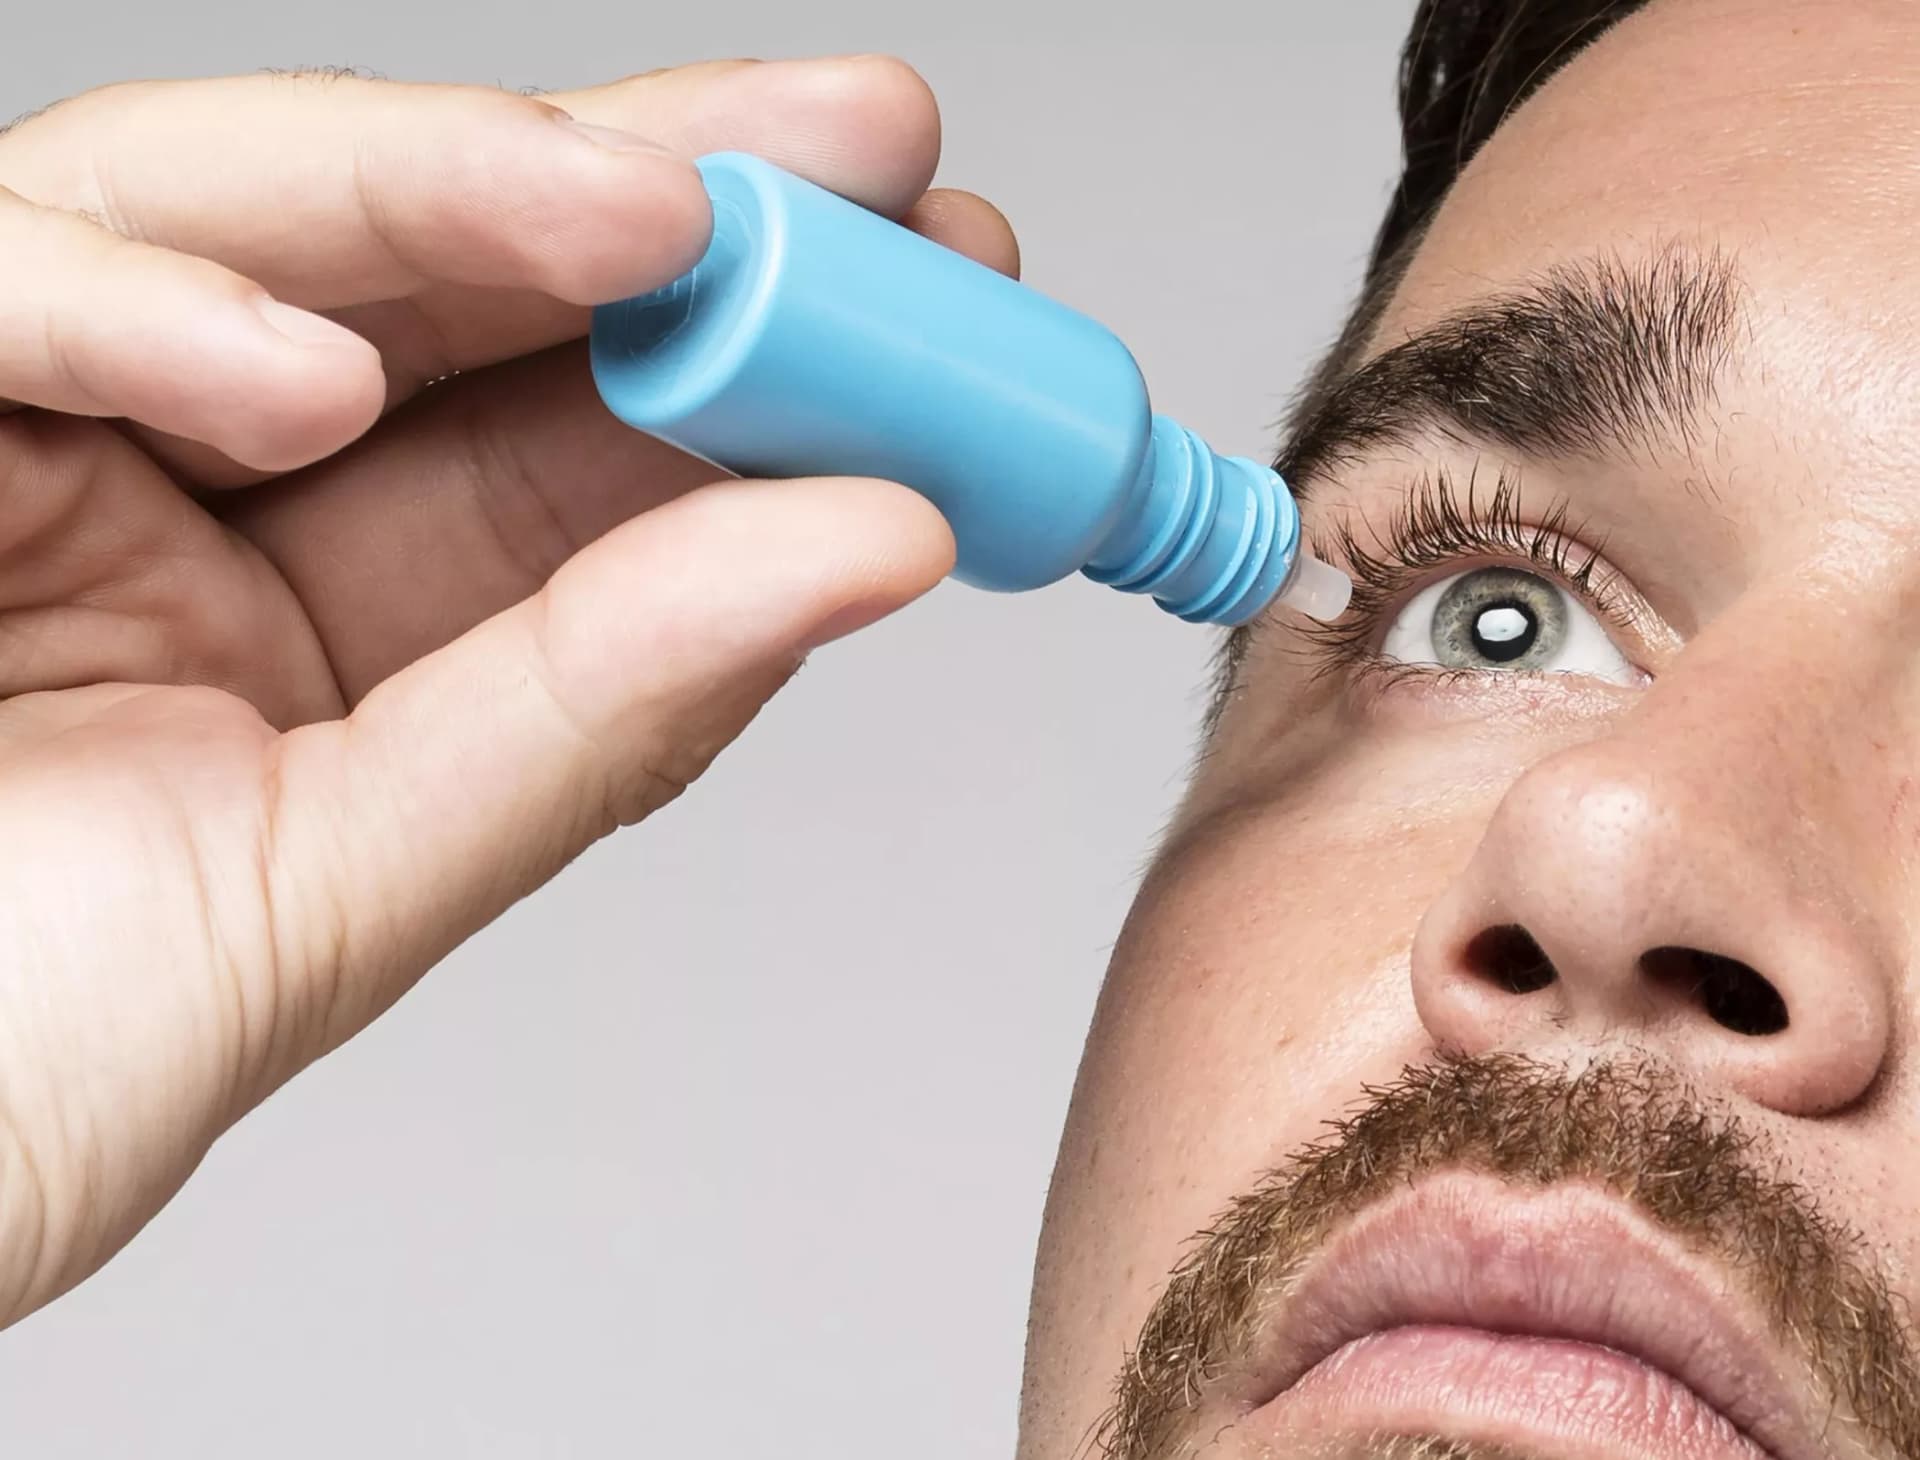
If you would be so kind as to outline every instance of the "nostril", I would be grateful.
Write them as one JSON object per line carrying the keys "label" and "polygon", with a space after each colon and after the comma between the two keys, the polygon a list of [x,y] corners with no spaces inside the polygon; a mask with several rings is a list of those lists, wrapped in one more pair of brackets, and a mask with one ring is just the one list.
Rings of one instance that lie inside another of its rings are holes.
{"label": "nostril", "polygon": [[1789,1028],[1790,1016],[1784,1000],[1772,983],[1749,965],[1731,958],[1685,947],[1661,947],[1643,954],[1639,963],[1646,977],[1680,991],[1697,1000],[1717,1023],[1738,1034],[1755,1037],[1775,1036]]}
{"label": "nostril", "polygon": [[1537,992],[1553,984],[1558,975],[1546,953],[1526,929],[1516,924],[1485,929],[1470,941],[1463,954],[1471,971],[1508,993],[1522,995]]}

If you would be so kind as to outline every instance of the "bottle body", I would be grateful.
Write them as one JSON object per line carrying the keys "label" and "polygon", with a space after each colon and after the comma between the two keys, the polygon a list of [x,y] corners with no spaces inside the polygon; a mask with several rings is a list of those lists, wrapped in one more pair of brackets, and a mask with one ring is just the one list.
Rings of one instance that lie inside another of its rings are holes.
{"label": "bottle body", "polygon": [[1325,618],[1345,608],[1345,578],[1301,551],[1298,514],[1284,483],[1270,469],[1243,458],[1222,458],[1177,423],[1153,413],[1139,367],[1116,335],[1076,311],[758,158],[723,152],[699,160],[714,211],[713,239],[695,269],[662,290],[595,309],[591,361],[600,395],[621,420],[735,473],[758,476],[863,475],[900,481],[928,496],[954,529],[958,578],[1008,592],[1039,587],[1079,571],[1125,591],[1151,593],[1171,612],[1198,621],[1237,625],[1276,599]]}
{"label": "bottle body", "polygon": [[700,161],[715,211],[714,240],[696,270],[662,291],[596,309],[592,348],[596,382],[609,407],[626,422],[737,473],[755,475],[866,475],[901,481],[926,495],[950,522],[959,548],[956,576],[980,586],[1010,591],[1042,586],[1083,568],[1123,515],[1149,449],[1150,407],[1140,371],[1124,345],[1096,321],[756,158],[720,153]]}

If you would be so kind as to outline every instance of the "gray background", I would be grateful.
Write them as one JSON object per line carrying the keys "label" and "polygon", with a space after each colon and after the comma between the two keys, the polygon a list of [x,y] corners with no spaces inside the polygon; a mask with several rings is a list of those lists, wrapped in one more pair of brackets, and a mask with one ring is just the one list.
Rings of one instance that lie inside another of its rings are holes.
{"label": "gray background", "polygon": [[[188,1190],[102,1276],[0,1338],[0,1448],[12,1456],[759,1455],[957,1460],[1011,1453],[1030,1264],[1051,1160],[1092,998],[1140,866],[1182,785],[1212,637],[1077,581],[1015,600],[948,585],[896,621],[822,654],[683,803],[602,848],[452,958],[372,1032],[289,1087],[222,1141]],[[394,77],[564,87],[699,57],[892,50],[917,64],[942,98],[947,144],[940,180],[994,197],[1021,231],[1029,281],[1108,322],[1136,349],[1161,405],[1232,453],[1266,454],[1285,397],[1339,322],[1393,173],[1392,68],[1412,0],[1291,0],[1220,17],[1192,4],[1141,15],[906,2],[609,7],[603,0],[345,0],[290,6],[251,0],[103,0],[58,7],[11,0],[0,64],[0,114],[10,115],[104,81],[309,64],[362,64]]]}

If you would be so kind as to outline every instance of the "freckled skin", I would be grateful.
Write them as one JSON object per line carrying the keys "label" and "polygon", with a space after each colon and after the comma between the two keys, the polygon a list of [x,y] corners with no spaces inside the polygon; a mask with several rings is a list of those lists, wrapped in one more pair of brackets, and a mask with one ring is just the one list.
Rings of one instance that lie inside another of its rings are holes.
{"label": "freckled skin", "polygon": [[[1281,637],[1256,639],[1211,755],[1119,941],[1074,1092],[1037,1262],[1019,1460],[1071,1460],[1188,1237],[1374,1085],[1440,1052],[1512,1052],[1569,1065],[1621,1048],[1649,1052],[1750,1121],[1833,1214],[1860,1230],[1891,1273],[1920,1273],[1920,1095],[1914,1086],[1916,845],[1911,783],[1920,759],[1920,240],[1920,9],[1898,0],[1658,0],[1578,59],[1501,129],[1446,202],[1376,336],[1388,341],[1557,264],[1678,243],[1732,254],[1746,285],[1741,359],[1690,452],[1575,467],[1523,466],[1522,508],[1538,515],[1565,498],[1658,618],[1628,653],[1653,679],[1645,688],[1563,682],[1350,693]],[[1793,1014],[1778,1039],[1745,1038],[1635,971],[1641,953],[1669,943],[1744,960],[1775,985]],[[1420,469],[1504,459],[1436,441],[1387,452],[1314,489],[1309,530],[1351,511],[1381,521]],[[1544,1002],[1514,999],[1462,966],[1471,935],[1501,921],[1522,923],[1548,943],[1564,976]]]}

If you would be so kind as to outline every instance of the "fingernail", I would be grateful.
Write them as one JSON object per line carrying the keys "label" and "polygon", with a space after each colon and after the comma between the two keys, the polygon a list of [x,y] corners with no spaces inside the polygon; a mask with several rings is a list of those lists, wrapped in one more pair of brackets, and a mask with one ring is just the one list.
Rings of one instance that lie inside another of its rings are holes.
{"label": "fingernail", "polygon": [[302,347],[337,346],[348,332],[341,326],[321,316],[264,296],[256,301],[256,309],[265,322],[279,334]]}
{"label": "fingernail", "polygon": [[605,149],[618,152],[647,152],[659,154],[671,154],[669,149],[639,134],[582,121],[561,112],[556,119],[560,125]]}

